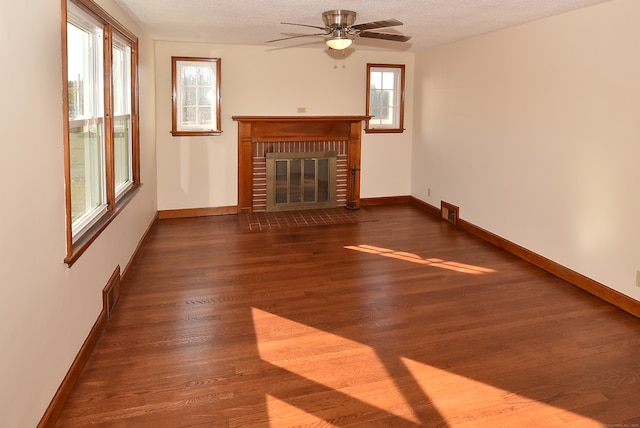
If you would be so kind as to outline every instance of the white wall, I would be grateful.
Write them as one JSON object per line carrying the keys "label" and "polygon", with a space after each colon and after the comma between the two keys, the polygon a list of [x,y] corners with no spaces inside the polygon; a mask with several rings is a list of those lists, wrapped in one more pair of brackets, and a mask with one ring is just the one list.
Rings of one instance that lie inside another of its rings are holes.
{"label": "white wall", "polygon": [[30,2],[7,2],[2,5],[2,15],[7,17],[0,28],[0,55],[5,61],[0,70],[0,80],[4,85],[0,102],[0,125],[2,132],[0,180],[1,185],[0,233],[1,253],[0,262],[0,388],[0,426],[13,428],[36,426],[100,313],[102,289],[118,263],[123,268],[127,265],[139,241],[156,213],[154,58],[153,43],[109,0],[100,1],[108,11],[140,37],[141,91],[141,164],[143,187],[136,197],[70,269],[62,262],[66,254],[64,188],[61,40],[61,6],[59,1],[35,0]]}
{"label": "white wall", "polygon": [[[158,174],[159,191],[158,202],[160,210],[233,206],[237,205],[237,123],[230,118],[235,115],[298,115],[297,107],[306,107],[306,115],[356,115],[365,113],[366,62],[373,62],[406,64],[407,82],[407,106],[412,104],[413,54],[393,52],[376,52],[356,50],[345,59],[334,59],[322,50],[303,48],[277,49],[272,47],[163,42],[159,40],[156,44]],[[222,62],[222,135],[210,137],[171,137],[171,56],[218,57]],[[410,190],[410,164],[412,115],[408,107],[405,119],[406,131],[399,135],[363,135],[361,197],[408,195]]]}
{"label": "white wall", "polygon": [[430,50],[417,56],[416,65],[412,194],[436,206],[443,200],[460,206],[460,217],[497,234],[634,298],[640,301],[640,288],[635,286],[636,272],[640,267],[640,58],[638,51],[640,36],[640,2],[633,0],[616,0],[599,5]]}

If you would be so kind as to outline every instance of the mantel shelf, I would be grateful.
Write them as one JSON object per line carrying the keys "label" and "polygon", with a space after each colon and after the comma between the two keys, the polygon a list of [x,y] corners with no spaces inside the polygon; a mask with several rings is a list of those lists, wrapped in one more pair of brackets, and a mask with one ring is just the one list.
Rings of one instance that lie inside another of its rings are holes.
{"label": "mantel shelf", "polygon": [[348,121],[346,122],[369,120],[373,116],[359,115],[348,115],[346,116],[232,116],[232,120],[242,122],[286,122],[290,121],[303,122],[307,121],[311,122],[324,121],[330,121],[334,122],[339,121]]}

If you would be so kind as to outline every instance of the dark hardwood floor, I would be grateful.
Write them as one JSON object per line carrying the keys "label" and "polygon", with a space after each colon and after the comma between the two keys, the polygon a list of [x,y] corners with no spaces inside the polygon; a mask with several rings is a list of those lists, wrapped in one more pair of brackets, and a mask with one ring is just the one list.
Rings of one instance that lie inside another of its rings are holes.
{"label": "dark hardwood floor", "polygon": [[125,292],[58,421],[58,427],[116,426],[121,427],[274,427],[286,426],[437,427],[565,427],[640,426],[640,320],[408,204],[365,208],[374,221],[254,232],[243,231],[236,216],[157,220],[123,281]]}

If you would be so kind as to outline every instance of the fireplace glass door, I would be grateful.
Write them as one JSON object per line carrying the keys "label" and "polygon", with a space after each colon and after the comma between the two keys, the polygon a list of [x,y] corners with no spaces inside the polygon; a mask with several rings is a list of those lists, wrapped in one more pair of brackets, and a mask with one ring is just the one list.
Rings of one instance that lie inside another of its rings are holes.
{"label": "fireplace glass door", "polygon": [[267,210],[270,211],[332,207],[336,205],[335,194],[336,158],[334,153],[267,153]]}

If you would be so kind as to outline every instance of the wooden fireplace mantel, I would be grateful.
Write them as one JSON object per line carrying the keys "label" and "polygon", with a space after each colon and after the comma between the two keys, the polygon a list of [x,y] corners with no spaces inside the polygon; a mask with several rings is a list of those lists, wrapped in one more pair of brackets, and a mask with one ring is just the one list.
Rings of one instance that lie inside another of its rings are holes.
{"label": "wooden fireplace mantel", "polygon": [[357,207],[360,202],[360,175],[362,120],[368,120],[370,116],[354,115],[352,116],[232,116],[233,120],[238,122],[238,209],[239,213],[252,211],[252,185],[253,173],[252,158],[253,154],[252,145],[256,142],[268,142],[342,140],[348,141],[348,164],[355,172],[355,178],[347,182],[347,194],[352,196],[353,201]]}

